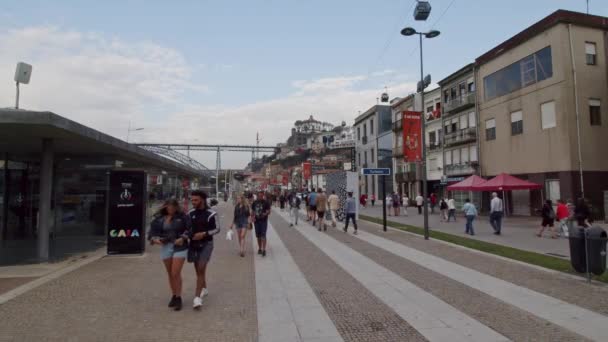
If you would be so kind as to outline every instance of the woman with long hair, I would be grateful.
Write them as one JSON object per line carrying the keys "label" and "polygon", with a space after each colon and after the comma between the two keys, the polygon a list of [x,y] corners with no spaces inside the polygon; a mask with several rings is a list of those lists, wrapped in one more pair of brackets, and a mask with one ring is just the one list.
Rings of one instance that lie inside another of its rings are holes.
{"label": "woman with long hair", "polygon": [[245,257],[245,244],[246,232],[250,225],[251,209],[248,201],[245,195],[239,195],[238,202],[234,210],[234,217],[230,229],[236,228],[238,238],[240,255],[241,257]]}
{"label": "woman with long hair", "polygon": [[165,266],[168,275],[172,296],[168,306],[177,311],[181,310],[182,306],[181,291],[182,293],[182,283],[181,272],[188,253],[188,235],[191,228],[191,222],[189,216],[183,213],[177,199],[171,199],[166,201],[156,213],[150,225],[149,238],[151,245],[161,245],[161,258]]}

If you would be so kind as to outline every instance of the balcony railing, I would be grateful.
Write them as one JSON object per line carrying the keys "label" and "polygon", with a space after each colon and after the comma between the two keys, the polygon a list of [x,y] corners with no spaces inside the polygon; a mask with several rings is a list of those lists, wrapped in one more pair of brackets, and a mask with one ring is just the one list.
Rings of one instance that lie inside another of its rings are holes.
{"label": "balcony railing", "polygon": [[416,173],[414,172],[398,172],[395,174],[396,182],[399,183],[403,183],[416,181]]}
{"label": "balcony railing", "polygon": [[471,106],[475,104],[475,91],[462,96],[452,99],[444,105],[446,113],[451,113],[458,110]]}
{"label": "balcony railing", "polygon": [[428,145],[428,150],[430,151],[434,151],[438,150],[442,148],[442,146],[441,142],[436,142]]}
{"label": "balcony railing", "polygon": [[458,131],[447,134],[444,139],[445,146],[450,146],[467,143],[476,140],[476,127],[464,129]]}
{"label": "balcony railing", "polygon": [[451,165],[446,165],[445,170],[445,174],[448,176],[466,175],[475,173],[479,164],[477,163],[479,162],[466,162],[466,163]]}
{"label": "balcony railing", "polygon": [[402,120],[400,119],[392,123],[392,131],[394,132],[398,132],[403,130],[403,127]]}

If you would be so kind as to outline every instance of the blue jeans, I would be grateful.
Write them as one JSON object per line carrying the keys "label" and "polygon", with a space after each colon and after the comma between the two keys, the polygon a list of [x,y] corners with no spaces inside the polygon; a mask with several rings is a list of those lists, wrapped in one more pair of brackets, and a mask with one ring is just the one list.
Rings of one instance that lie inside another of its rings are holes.
{"label": "blue jeans", "polygon": [[448,215],[447,222],[449,222],[451,217],[452,218],[454,219],[454,222],[456,222],[456,218],[455,214],[456,210],[454,209],[449,209],[448,211]]}
{"label": "blue jeans", "polygon": [[475,216],[473,215],[467,215],[466,217],[466,221],[467,220],[465,233],[472,235],[474,235],[474,231],[473,222],[475,218]]}
{"label": "blue jeans", "polygon": [[354,227],[355,231],[357,230],[356,215],[356,213],[347,213],[346,216],[345,226],[344,229],[346,230],[348,229],[349,221],[352,220]]}
{"label": "blue jeans", "polygon": [[500,233],[501,231],[502,220],[503,214],[502,212],[492,212],[490,215],[490,223],[493,228],[495,232]]}

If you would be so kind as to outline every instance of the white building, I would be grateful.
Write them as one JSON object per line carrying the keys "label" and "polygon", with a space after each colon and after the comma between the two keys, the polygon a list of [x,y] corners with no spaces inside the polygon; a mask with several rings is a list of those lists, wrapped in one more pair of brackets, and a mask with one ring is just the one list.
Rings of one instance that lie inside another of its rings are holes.
{"label": "white building", "polygon": [[437,88],[425,93],[425,104],[424,108],[425,118],[425,134],[426,158],[426,166],[428,194],[440,191],[440,185],[443,174],[443,159],[442,146],[443,136],[441,118],[441,89]]}

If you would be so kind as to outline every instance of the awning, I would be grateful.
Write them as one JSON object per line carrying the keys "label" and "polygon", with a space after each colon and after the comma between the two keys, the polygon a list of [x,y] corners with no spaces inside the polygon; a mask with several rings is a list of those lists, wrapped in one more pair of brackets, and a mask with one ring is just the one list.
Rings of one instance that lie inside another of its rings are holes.
{"label": "awning", "polygon": [[459,182],[449,186],[447,188],[448,191],[476,191],[474,190],[480,191],[475,188],[487,182],[486,180],[476,175],[473,175]]}
{"label": "awning", "polygon": [[528,190],[539,189],[543,187],[541,185],[524,180],[518,178],[505,173],[503,173],[489,180],[482,184],[475,186],[473,190],[480,191],[499,191],[522,190]]}

